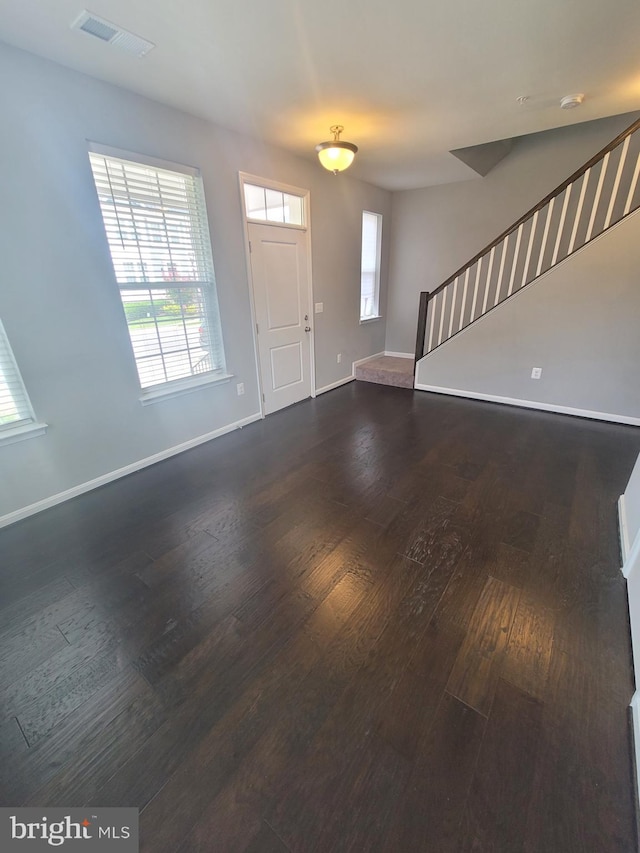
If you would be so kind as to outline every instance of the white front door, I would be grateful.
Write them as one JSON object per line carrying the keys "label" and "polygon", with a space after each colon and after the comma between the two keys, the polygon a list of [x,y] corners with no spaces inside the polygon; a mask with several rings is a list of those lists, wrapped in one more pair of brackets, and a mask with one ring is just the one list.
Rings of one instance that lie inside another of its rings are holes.
{"label": "white front door", "polygon": [[298,229],[249,223],[248,228],[250,247],[251,270],[257,328],[258,353],[260,366],[265,415],[271,413],[311,396],[311,315],[309,293],[310,276],[306,232]]}

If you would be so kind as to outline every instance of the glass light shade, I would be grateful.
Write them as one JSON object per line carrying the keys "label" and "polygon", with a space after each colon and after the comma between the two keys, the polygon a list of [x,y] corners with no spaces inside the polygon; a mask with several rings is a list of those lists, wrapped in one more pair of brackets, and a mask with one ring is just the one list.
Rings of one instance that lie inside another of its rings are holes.
{"label": "glass light shade", "polygon": [[316,148],[321,165],[326,169],[336,174],[348,168],[352,163],[358,149],[354,144],[340,141],[334,141],[318,144]]}

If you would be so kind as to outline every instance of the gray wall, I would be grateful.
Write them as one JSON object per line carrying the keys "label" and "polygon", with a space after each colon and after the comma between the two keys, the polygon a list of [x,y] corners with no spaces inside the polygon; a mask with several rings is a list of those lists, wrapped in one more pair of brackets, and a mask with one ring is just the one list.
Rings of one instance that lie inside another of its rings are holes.
{"label": "gray wall", "polygon": [[[0,448],[0,516],[255,414],[259,410],[238,177],[240,171],[310,189],[314,300],[324,302],[324,314],[315,316],[316,386],[322,388],[350,374],[352,361],[384,349],[384,321],[364,326],[359,325],[360,236],[362,208],[382,213],[388,234],[391,194],[343,175],[336,178],[311,160],[301,159],[157,103],[0,44],[1,183],[0,244],[1,257],[0,312],[38,418],[50,424],[47,435]],[[237,379],[223,386],[203,388],[180,397],[142,408],[124,317],[113,275],[87,155],[87,140],[200,167],[204,179],[228,368]],[[385,247],[382,304],[385,308],[387,251]],[[245,382],[245,397],[236,396],[237,381]],[[342,364],[336,364],[336,352],[342,352]]]}
{"label": "gray wall", "polygon": [[393,193],[392,206],[392,230],[386,348],[391,351],[414,352],[419,291],[432,291],[623,130],[636,118],[638,114],[628,114],[538,134],[515,141],[511,153],[484,178],[418,190]]}
{"label": "gray wall", "polygon": [[[640,420],[640,334],[638,328],[640,313],[640,212],[628,218],[437,349],[419,364],[417,378],[419,384],[559,406]],[[544,368],[541,380],[530,379],[533,366]]]}

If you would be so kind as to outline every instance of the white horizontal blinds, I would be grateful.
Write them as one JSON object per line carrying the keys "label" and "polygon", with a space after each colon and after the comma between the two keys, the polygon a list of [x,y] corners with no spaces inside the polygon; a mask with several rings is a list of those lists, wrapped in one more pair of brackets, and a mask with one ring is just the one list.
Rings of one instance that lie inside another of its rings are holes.
{"label": "white horizontal blinds", "polygon": [[28,424],[34,422],[34,414],[23,382],[3,326],[0,321],[0,431]]}
{"label": "white horizontal blinds", "polygon": [[361,284],[361,309],[360,314],[362,320],[379,315],[379,290],[381,243],[381,233],[382,215],[364,211],[362,222]]}
{"label": "white horizontal blinds", "polygon": [[199,176],[188,171],[177,171],[91,151],[90,159],[116,279],[119,286],[142,388],[225,368],[204,195]]}

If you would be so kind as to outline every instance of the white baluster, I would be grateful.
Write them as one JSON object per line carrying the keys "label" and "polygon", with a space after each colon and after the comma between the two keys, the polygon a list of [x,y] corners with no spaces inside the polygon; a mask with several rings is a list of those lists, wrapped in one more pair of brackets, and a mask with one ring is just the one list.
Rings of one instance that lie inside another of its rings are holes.
{"label": "white baluster", "polygon": [[591,167],[583,174],[583,181],[580,194],[577,208],[575,216],[573,228],[568,248],[568,255],[572,254],[575,243],[580,220],[587,188],[591,171]]}
{"label": "white baluster", "polygon": [[629,213],[636,188],[640,174],[640,155],[638,155],[634,172],[626,203],[624,208],[623,215],[627,215]]}
{"label": "white baluster", "polygon": [[435,315],[436,311],[436,303],[438,296],[437,293],[430,301],[431,312],[430,321],[430,326],[428,343],[427,352],[430,352],[432,348]]}
{"label": "white baluster", "polygon": [[483,258],[481,257],[478,262],[478,264],[475,281],[473,298],[470,319],[472,323],[475,318],[475,311],[476,307],[478,290]]}
{"label": "white baluster", "polygon": [[466,303],[468,287],[470,269],[468,266],[465,272],[463,291],[460,313],[460,317],[458,330],[459,332],[462,328],[464,317],[464,312],[466,307]]}
{"label": "white baluster", "polygon": [[523,224],[521,224],[518,229],[516,243],[512,265],[511,273],[507,295],[508,298],[511,295],[513,288],[517,265],[523,228]]}
{"label": "white baluster", "polygon": [[450,318],[448,332],[448,338],[452,337],[453,320],[457,294],[458,282],[458,277],[454,280],[453,290],[452,303],[450,313]]}
{"label": "white baluster", "polygon": [[482,310],[482,316],[486,313],[487,302],[490,285],[491,278],[495,252],[495,247],[493,247],[490,252],[489,265],[487,273],[486,280],[483,303]]}
{"label": "white baluster", "polygon": [[610,224],[623,170],[626,159],[631,137],[628,135],[624,142],[613,188],[603,230],[606,230]]}
{"label": "white baluster", "polygon": [[502,244],[502,252],[496,288],[496,293],[494,303],[494,307],[498,304],[499,300],[501,287],[509,240],[509,235],[507,235]]}
{"label": "white baluster", "polygon": [[442,303],[440,311],[440,318],[438,338],[438,345],[442,344],[442,336],[446,303],[446,296],[448,289],[446,286],[442,292]]}
{"label": "white baluster", "polygon": [[553,254],[551,262],[551,266],[555,265],[558,256],[567,210],[572,188],[570,183],[565,192],[565,197],[563,205]]}
{"label": "white baluster", "polygon": [[526,284],[526,280],[528,272],[530,261],[536,229],[539,211],[536,211],[533,217],[525,263],[523,275],[520,287],[522,287]]}
{"label": "white baluster", "polygon": [[547,214],[539,256],[538,263],[536,269],[536,277],[540,275],[549,231],[555,202],[555,198],[554,196],[547,207]]}
{"label": "white baluster", "polygon": [[602,166],[597,186],[586,236],[585,239],[585,243],[590,241],[600,200],[603,185],[610,156],[610,152],[608,152],[602,162]]}

